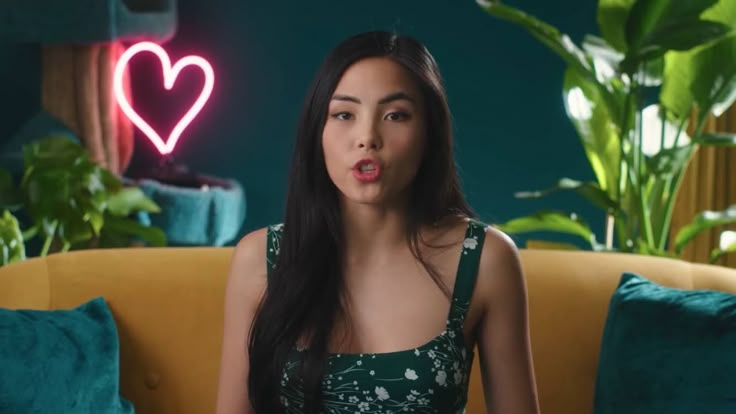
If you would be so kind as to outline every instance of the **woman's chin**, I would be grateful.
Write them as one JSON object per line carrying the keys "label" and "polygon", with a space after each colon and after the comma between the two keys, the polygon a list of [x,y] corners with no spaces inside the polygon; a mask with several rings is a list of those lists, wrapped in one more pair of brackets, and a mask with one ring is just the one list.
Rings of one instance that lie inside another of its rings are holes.
{"label": "woman's chin", "polygon": [[374,189],[364,188],[359,191],[355,191],[344,193],[342,194],[343,202],[350,204],[355,204],[367,206],[385,207],[389,207],[392,205],[396,205],[399,198],[394,194],[389,194],[382,189],[376,188]]}
{"label": "woman's chin", "polygon": [[348,203],[361,204],[381,204],[385,202],[386,198],[384,193],[377,188],[365,188],[365,187],[358,190],[354,190],[346,192],[343,192],[343,197],[344,201]]}

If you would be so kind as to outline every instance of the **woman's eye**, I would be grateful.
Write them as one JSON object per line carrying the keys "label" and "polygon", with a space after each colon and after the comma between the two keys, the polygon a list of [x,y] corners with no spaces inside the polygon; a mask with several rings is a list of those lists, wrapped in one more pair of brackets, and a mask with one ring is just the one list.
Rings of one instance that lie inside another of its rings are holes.
{"label": "woman's eye", "polygon": [[351,114],[348,112],[338,112],[333,114],[332,113],[332,117],[339,120],[348,120],[352,118],[352,114]]}
{"label": "woman's eye", "polygon": [[406,120],[410,118],[409,114],[405,112],[392,112],[388,114],[387,114],[385,118],[386,120],[393,121],[402,121]]}

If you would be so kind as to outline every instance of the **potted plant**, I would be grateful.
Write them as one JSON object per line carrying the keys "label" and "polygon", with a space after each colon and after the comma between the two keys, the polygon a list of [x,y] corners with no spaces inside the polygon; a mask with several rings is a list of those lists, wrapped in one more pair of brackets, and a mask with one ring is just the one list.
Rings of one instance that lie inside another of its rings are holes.
{"label": "potted plant", "polygon": [[40,256],[45,256],[52,252],[64,252],[72,249],[89,248],[119,247],[131,245],[131,239],[138,239],[153,246],[162,246],[166,244],[165,234],[158,228],[141,224],[133,215],[140,213],[158,213],[160,208],[137,187],[127,186],[117,177],[91,160],[88,152],[80,145],[67,137],[53,136],[33,142],[23,148],[24,168],[18,184],[9,171],[0,170],[0,266],[26,258],[26,243],[37,237],[41,239]]}
{"label": "potted plant", "polygon": [[[542,211],[531,216],[515,218],[497,226],[507,232],[556,231],[583,237],[593,249],[670,256],[679,254],[685,245],[702,231],[736,222],[736,205],[721,211],[702,212],[688,225],[678,230],[672,246],[668,246],[672,214],[678,189],[689,161],[700,145],[736,146],[736,136],[729,133],[708,133],[704,131],[708,116],[720,116],[736,100],[736,2],[729,0],[701,0],[694,2],[667,0],[598,0],[597,22],[602,36],[586,35],[579,46],[556,28],[502,2],[478,0],[478,4],[489,14],[522,27],[566,62],[567,66],[562,87],[566,112],[577,131],[596,180],[592,182],[563,178],[546,190],[516,193],[519,198],[538,198],[557,191],[574,191],[604,211],[607,223],[605,241],[600,243],[585,222],[575,214],[555,211]],[[722,246],[711,253],[712,261],[736,248],[733,231],[722,233]]]}

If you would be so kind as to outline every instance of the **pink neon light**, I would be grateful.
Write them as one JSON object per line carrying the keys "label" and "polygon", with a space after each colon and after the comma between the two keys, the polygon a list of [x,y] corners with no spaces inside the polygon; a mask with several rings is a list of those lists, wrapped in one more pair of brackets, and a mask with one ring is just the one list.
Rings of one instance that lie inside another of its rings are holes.
{"label": "pink neon light", "polygon": [[[149,42],[140,42],[127,49],[121,56],[116,65],[113,82],[115,97],[121,109],[134,125],[139,128],[156,147],[161,154],[170,154],[174,149],[183,131],[192,121],[200,111],[210,97],[214,84],[214,72],[210,64],[202,57],[191,55],[180,59],[172,68],[169,56],[159,45]],[[204,85],[199,96],[191,107],[178,122],[171,132],[166,141],[133,109],[126,96],[123,86],[123,80],[126,67],[131,58],[141,52],[152,52],[158,57],[162,64],[165,90],[171,90],[181,70],[189,65],[199,67],[205,75]]]}

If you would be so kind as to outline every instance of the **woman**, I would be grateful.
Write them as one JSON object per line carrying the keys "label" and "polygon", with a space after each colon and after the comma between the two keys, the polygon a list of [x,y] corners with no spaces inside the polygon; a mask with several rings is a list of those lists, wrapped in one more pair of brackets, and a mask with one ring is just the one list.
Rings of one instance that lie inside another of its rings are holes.
{"label": "woman", "polygon": [[226,293],[224,337],[217,407],[218,414],[329,413],[459,413],[465,408],[469,372],[475,348],[480,359],[488,412],[507,414],[539,413],[529,343],[525,287],[516,249],[507,236],[477,221],[463,197],[453,160],[450,114],[437,65],[425,47],[412,38],[383,32],[372,32],[354,36],[338,46],[324,61],[308,94],[299,127],[290,174],[284,223],[247,234],[235,248]]}

